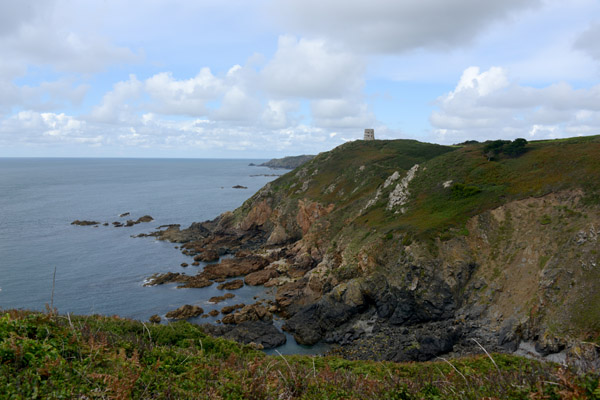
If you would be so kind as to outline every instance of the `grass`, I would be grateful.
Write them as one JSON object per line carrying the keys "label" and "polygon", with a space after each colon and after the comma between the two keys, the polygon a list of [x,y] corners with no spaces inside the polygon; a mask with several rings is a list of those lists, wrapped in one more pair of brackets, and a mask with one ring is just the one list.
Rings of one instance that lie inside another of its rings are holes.
{"label": "grass", "polygon": [[538,362],[510,355],[495,354],[432,362],[399,364],[387,362],[350,361],[334,357],[304,356],[267,356],[248,347],[205,335],[198,326],[183,322],[167,325],[149,325],[116,317],[59,315],[48,313],[8,310],[0,315],[0,398],[150,398],[169,399],[190,398],[223,399],[373,399],[467,399],[490,398],[515,399],[596,399],[600,398],[597,373],[579,374],[553,364]]}

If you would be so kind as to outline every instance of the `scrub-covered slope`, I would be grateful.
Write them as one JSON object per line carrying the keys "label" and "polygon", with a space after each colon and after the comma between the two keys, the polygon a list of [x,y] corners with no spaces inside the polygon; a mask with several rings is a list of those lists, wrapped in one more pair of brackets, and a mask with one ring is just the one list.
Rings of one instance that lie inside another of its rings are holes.
{"label": "scrub-covered slope", "polygon": [[265,186],[241,207],[210,222],[195,224],[183,232],[173,227],[160,234],[163,239],[189,242],[184,246],[189,255],[239,253],[229,264],[250,256],[267,260],[250,272],[267,276],[262,284],[277,287],[276,303],[270,310],[288,318],[284,328],[293,333],[298,342],[310,344],[322,340],[342,344],[341,352],[348,357],[395,359],[426,359],[442,353],[468,351],[475,336],[492,348],[514,349],[521,340],[533,340],[541,352],[557,352],[577,339],[597,339],[600,330],[599,263],[597,234],[600,227],[600,136],[528,143],[522,152],[489,153],[490,145],[443,146],[406,140],[350,142],[323,154]]}

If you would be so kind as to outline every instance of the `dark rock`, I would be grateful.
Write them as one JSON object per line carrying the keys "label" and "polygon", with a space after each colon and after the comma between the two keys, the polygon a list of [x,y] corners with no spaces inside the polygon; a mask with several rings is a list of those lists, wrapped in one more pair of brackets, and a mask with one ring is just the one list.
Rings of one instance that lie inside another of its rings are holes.
{"label": "dark rock", "polygon": [[113,226],[116,227],[121,227],[124,225],[120,222],[114,221],[116,222],[112,222]]}
{"label": "dark rock", "polygon": [[143,285],[148,286],[160,285],[168,283],[179,282],[186,282],[189,278],[189,276],[178,273],[169,272],[164,274],[156,274],[152,276],[147,280],[149,281]]}
{"label": "dark rock", "polygon": [[130,227],[135,225],[136,223],[135,221],[131,220],[127,220],[125,225],[123,226],[128,227]]}
{"label": "dark rock", "polygon": [[186,263],[181,263],[181,265],[180,263],[181,267],[188,267],[188,264]]}
{"label": "dark rock", "polygon": [[124,212],[126,213],[119,214],[119,218],[120,217],[122,218],[130,215],[130,212]]}
{"label": "dark rock", "polygon": [[244,286],[244,281],[240,279],[236,279],[238,280],[234,280],[227,282],[223,283],[217,286],[217,289],[222,290],[235,290],[240,288]]}
{"label": "dark rock", "polygon": [[150,222],[154,220],[154,218],[149,215],[145,215],[139,218],[135,221],[136,224],[141,223],[145,223]]}
{"label": "dark rock", "polygon": [[159,315],[155,314],[149,318],[149,320],[151,323],[155,323],[157,324],[161,322],[161,317]]}
{"label": "dark rock", "polygon": [[219,311],[215,309],[216,310],[212,310],[207,314],[213,317],[215,317],[219,315]]}
{"label": "dark rock", "polygon": [[195,317],[201,315],[205,311],[201,307],[194,305],[186,305],[188,304],[182,306],[175,310],[168,312],[165,316],[169,319],[187,319]]}
{"label": "dark rock", "polygon": [[285,343],[286,339],[285,335],[275,327],[272,323],[261,321],[250,321],[235,325],[230,325],[220,326],[207,324],[201,325],[202,329],[207,333],[214,336],[219,336],[245,344],[255,343],[260,345],[267,349],[277,347]]}
{"label": "dark rock", "polygon": [[245,186],[240,185],[236,185],[231,188],[238,189],[247,189],[247,187]]}
{"label": "dark rock", "polygon": [[97,225],[101,223],[96,221],[85,220],[79,221],[81,220],[76,220],[72,222],[71,221],[71,225],[87,226],[92,225]]}
{"label": "dark rock", "polygon": [[360,307],[348,305],[340,302],[336,302],[327,297],[317,302],[304,307],[284,323],[283,329],[292,333],[299,344],[312,345],[318,342],[323,338],[325,333],[332,330],[346,322],[360,311]]}

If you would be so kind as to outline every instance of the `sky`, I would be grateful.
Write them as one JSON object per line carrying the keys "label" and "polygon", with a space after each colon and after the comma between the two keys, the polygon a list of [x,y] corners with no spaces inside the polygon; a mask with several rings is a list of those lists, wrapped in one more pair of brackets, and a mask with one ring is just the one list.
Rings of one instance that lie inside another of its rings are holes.
{"label": "sky", "polygon": [[347,141],[361,139],[365,128],[374,128],[377,139],[408,139],[445,144],[459,143],[467,140],[514,139],[520,137],[531,140],[600,134],[600,3],[596,0],[506,0],[493,2],[474,0],[0,0],[0,157],[131,157],[266,158],[324,152]]}

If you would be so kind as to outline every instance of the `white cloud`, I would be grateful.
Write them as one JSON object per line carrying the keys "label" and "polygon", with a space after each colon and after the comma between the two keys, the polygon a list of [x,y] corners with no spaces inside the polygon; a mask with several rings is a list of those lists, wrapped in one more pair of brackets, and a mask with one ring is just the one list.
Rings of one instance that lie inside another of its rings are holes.
{"label": "white cloud", "polygon": [[317,126],[334,129],[342,129],[347,128],[352,129],[359,133],[365,127],[372,126],[375,121],[375,117],[368,109],[366,104],[357,100],[347,99],[324,99],[311,102],[311,109],[314,122]]}
{"label": "white cloud", "polygon": [[291,28],[313,37],[325,37],[365,52],[398,53],[420,48],[449,49],[469,43],[481,32],[494,22],[506,19],[514,13],[540,4],[539,0],[510,0],[491,2],[484,2],[477,0],[405,0],[401,1],[373,0],[367,2],[360,0],[290,0],[285,2],[273,1],[270,6],[276,16],[287,29]]}
{"label": "white cloud", "polygon": [[158,73],[145,81],[145,90],[154,102],[152,110],[161,114],[200,116],[206,115],[208,111],[205,105],[207,101],[215,99],[224,92],[225,88],[223,81],[213,75],[209,68],[202,68],[196,76],[190,79],[184,80],[175,80],[170,72]]}
{"label": "white cloud", "polygon": [[264,68],[261,73],[265,89],[270,93],[276,96],[286,97],[325,98],[340,97],[360,90],[364,82],[365,61],[350,53],[333,49],[324,40],[314,40],[300,39],[290,36],[279,36],[277,52]]}
{"label": "white cloud", "polygon": [[570,85],[563,82],[540,88],[522,86],[510,81],[506,70],[495,66],[481,73],[477,67],[469,67],[464,72],[455,89],[438,99],[439,110],[432,113],[430,119],[437,140],[448,143],[454,143],[472,139],[480,140],[523,137],[530,139],[550,138],[589,134],[595,130],[600,132],[600,84],[584,89],[575,89]]}
{"label": "white cloud", "polygon": [[130,75],[129,80],[119,82],[114,85],[113,90],[105,94],[100,105],[94,107],[89,118],[95,122],[114,123],[126,122],[131,119],[135,109],[131,102],[137,100],[142,95],[143,83],[137,79],[136,75]]}

